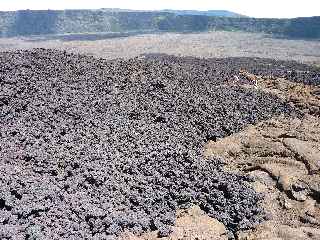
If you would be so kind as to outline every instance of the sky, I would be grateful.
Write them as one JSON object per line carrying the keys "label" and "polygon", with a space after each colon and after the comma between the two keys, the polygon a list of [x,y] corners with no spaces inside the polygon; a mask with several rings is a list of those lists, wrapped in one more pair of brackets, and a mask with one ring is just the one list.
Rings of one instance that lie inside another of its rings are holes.
{"label": "sky", "polygon": [[227,10],[232,11],[252,17],[265,17],[288,18],[297,17],[320,16],[320,0],[0,0],[0,11],[9,11],[25,9],[88,9],[111,8],[119,8],[145,10],[177,9],[190,10]]}

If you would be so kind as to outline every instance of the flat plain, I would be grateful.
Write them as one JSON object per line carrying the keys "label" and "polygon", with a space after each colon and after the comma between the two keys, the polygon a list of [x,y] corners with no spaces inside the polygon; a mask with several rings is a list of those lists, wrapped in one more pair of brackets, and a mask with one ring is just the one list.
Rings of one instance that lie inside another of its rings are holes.
{"label": "flat plain", "polygon": [[288,39],[272,38],[271,36],[259,33],[230,32],[222,31],[198,33],[166,33],[133,35],[127,34],[87,34],[40,36],[5,38],[0,39],[0,51],[7,51],[19,49],[46,48],[62,50],[66,50],[70,52],[87,54],[107,59],[124,58],[131,58],[142,54],[155,53],[162,53],[179,56],[187,56],[211,58],[216,57],[254,57],[269,58],[283,60],[293,60],[305,63],[320,65],[320,40],[314,40]]}

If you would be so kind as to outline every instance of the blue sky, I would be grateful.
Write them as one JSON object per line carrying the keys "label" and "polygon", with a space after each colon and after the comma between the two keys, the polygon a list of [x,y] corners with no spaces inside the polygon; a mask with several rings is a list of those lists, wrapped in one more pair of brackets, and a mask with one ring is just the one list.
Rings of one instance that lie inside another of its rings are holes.
{"label": "blue sky", "polygon": [[220,9],[233,11],[253,17],[277,17],[279,18],[305,16],[313,16],[320,15],[320,0],[0,0],[0,10],[36,9],[87,9],[110,8],[123,8],[147,10],[172,9],[191,9],[204,10],[213,9],[211,10]]}

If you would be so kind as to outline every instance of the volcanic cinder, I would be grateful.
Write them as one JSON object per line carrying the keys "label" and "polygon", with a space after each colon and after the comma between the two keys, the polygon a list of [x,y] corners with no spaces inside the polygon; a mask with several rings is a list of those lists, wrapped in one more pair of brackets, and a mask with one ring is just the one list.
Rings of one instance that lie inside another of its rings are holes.
{"label": "volcanic cinder", "polygon": [[[0,239],[113,239],[126,229],[140,235],[144,231],[158,230],[161,236],[167,236],[175,220],[176,209],[196,204],[210,216],[215,217],[226,225],[230,233],[251,227],[263,220],[264,214],[257,204],[262,197],[246,184],[251,180],[243,176],[225,172],[221,159],[203,159],[202,150],[205,143],[237,132],[247,126],[280,114],[299,116],[300,112],[275,96],[229,84],[240,67],[258,73],[278,76],[282,74],[292,75],[292,79],[316,84],[319,80],[319,73],[303,65],[291,62],[278,62],[273,60],[240,58],[226,59],[211,59],[181,58],[165,56],[149,56],[127,60],[106,61],[83,55],[76,55],[53,50],[37,49],[30,51],[0,53]],[[293,67],[302,71],[293,73]],[[281,65],[281,70],[272,70]]]}

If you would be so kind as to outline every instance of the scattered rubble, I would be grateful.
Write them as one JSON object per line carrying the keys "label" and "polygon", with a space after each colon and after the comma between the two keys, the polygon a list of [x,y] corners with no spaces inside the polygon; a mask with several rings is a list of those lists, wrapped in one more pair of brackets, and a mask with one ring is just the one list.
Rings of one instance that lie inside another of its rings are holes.
{"label": "scattered rubble", "polygon": [[[252,179],[243,175],[224,171],[221,157],[206,159],[201,154],[206,141],[219,139],[241,131],[249,125],[281,115],[299,119],[303,115],[299,109],[280,98],[269,93],[231,84],[232,76],[242,68],[259,70],[265,60],[247,59],[208,60],[192,58],[167,58],[157,57],[107,61],[91,57],[52,50],[37,49],[30,51],[19,51],[0,54],[0,175],[0,225],[0,239],[37,238],[64,239],[76,238],[99,239],[113,239],[126,231],[139,235],[147,231],[158,231],[159,236],[168,236],[174,230],[172,226],[176,223],[176,212],[196,204],[211,218],[215,218],[225,225],[230,237],[238,231],[252,228],[264,220],[265,216],[259,204],[261,196],[248,184]],[[307,191],[308,200],[318,186],[290,185],[296,192]],[[318,85],[318,78],[306,72],[302,81]],[[286,64],[281,73],[290,71],[292,62]],[[313,162],[310,169],[315,172],[318,165]],[[303,155],[308,162],[314,153]],[[268,67],[265,73],[273,70]]]}

